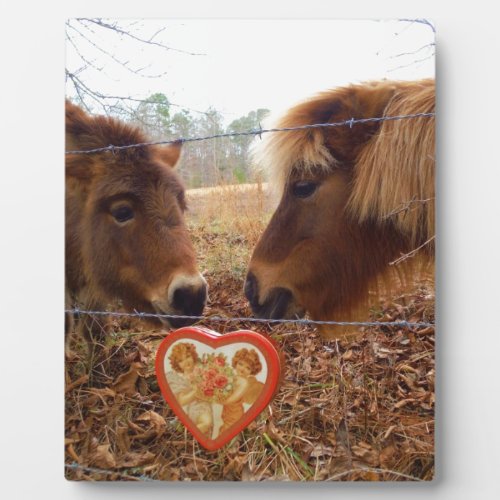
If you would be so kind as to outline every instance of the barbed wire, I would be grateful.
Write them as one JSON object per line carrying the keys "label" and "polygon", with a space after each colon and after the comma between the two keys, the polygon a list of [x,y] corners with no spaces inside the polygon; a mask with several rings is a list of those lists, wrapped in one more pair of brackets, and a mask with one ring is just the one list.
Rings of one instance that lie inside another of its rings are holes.
{"label": "barbed wire", "polygon": [[[158,482],[160,480],[149,477],[143,474],[137,475],[129,474],[110,469],[104,469],[80,465],[79,463],[74,462],[65,464],[65,468],[72,470],[81,470],[85,472],[110,475],[116,475],[124,479],[151,482]],[[373,472],[384,474],[392,474],[397,476],[415,481],[423,481],[420,478],[392,470],[365,466],[359,466],[361,467],[351,469],[334,475],[326,479],[327,481],[331,481],[339,479],[344,476],[360,471]]]}
{"label": "barbed wire", "polygon": [[404,320],[392,321],[368,321],[364,322],[350,321],[327,321],[304,319],[267,319],[248,317],[234,317],[210,316],[200,316],[180,315],[137,312],[100,311],[84,310],[77,308],[67,309],[64,312],[78,315],[82,314],[98,316],[129,317],[167,319],[185,319],[202,321],[223,322],[253,322],[258,323],[312,325],[362,326],[399,326],[408,328],[415,327],[434,327],[436,324],[429,322],[412,322]]}
{"label": "barbed wire", "polygon": [[65,464],[65,469],[76,470],[81,470],[85,472],[92,473],[96,473],[110,475],[117,475],[125,479],[130,479],[142,481],[157,481],[143,474],[138,476],[121,472],[119,471],[108,469],[104,469],[86,466],[81,465],[75,462],[69,464]]}
{"label": "barbed wire", "polygon": [[103,152],[114,152],[134,148],[158,145],[175,144],[215,139],[220,138],[242,136],[256,135],[260,136],[265,133],[294,131],[321,128],[329,128],[347,126],[351,128],[356,124],[373,123],[385,121],[420,118],[431,118],[435,117],[435,112],[429,113],[418,113],[406,115],[402,115],[356,119],[352,118],[338,122],[309,124],[299,126],[278,128],[262,129],[262,128],[239,132],[231,132],[198,137],[184,138],[179,138],[174,140],[154,141],[140,143],[120,146],[110,145],[104,147],[87,150],[76,150],[66,151],[66,154],[91,154]]}

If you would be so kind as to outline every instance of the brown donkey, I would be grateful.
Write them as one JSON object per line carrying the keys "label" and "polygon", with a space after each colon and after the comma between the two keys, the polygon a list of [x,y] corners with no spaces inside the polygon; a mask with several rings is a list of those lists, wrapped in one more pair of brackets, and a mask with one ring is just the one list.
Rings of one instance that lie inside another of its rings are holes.
{"label": "brown donkey", "polygon": [[[146,146],[89,154],[66,153],[66,282],[68,307],[79,304],[92,310],[103,310],[109,302],[119,299],[127,310],[177,315],[197,316],[202,313],[207,297],[207,284],[197,269],[194,250],[185,225],[183,213],[186,207],[183,186],[174,168],[180,156],[181,143],[164,147]],[[111,145],[120,146],[146,142],[144,135],[136,128],[112,118],[100,116],[90,116],[74,104],[66,102],[66,151],[90,150]],[[82,315],[85,334],[91,344],[98,343],[103,331],[97,323]],[[192,319],[161,319],[166,326],[178,327],[193,323]]]}
{"label": "brown donkey", "polygon": [[[281,191],[280,203],[253,253],[245,286],[245,292],[255,314],[264,318],[292,318],[308,312],[313,320],[368,321],[368,299],[395,286],[412,286],[415,280],[433,273],[434,245],[434,195],[435,131],[433,115],[389,121],[354,123],[349,126],[309,129],[269,134],[259,155],[263,167],[271,172],[271,183]],[[278,128],[347,120],[434,112],[434,80],[414,82],[374,82],[337,89],[323,93],[291,109],[279,123]],[[336,337],[351,330],[331,326],[321,328],[327,337]],[[394,264],[400,257],[412,253],[398,265]]]}

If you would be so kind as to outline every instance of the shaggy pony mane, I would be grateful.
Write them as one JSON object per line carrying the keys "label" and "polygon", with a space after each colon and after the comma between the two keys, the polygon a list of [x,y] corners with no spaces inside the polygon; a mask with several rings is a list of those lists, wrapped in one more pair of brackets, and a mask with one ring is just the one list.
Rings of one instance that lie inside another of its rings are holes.
{"label": "shaggy pony mane", "polygon": [[[349,213],[359,224],[372,218],[383,225],[389,217],[414,245],[423,238],[428,241],[434,234],[434,197],[435,131],[434,118],[422,117],[379,122],[327,128],[321,128],[271,133],[254,152],[254,160],[269,176],[271,184],[281,193],[292,174],[302,177],[315,177],[322,172],[327,174],[337,169],[349,170],[352,175],[352,191],[347,207]],[[289,110],[276,124],[276,128],[293,127],[318,123],[331,123],[351,119],[387,117],[434,112],[434,81],[429,79],[418,82],[371,82],[323,92]]]}

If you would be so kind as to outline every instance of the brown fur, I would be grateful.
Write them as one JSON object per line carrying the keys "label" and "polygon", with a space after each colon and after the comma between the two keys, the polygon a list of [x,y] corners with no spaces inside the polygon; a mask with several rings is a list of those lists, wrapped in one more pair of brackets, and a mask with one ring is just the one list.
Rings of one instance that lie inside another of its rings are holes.
{"label": "brown fur", "polygon": [[[170,284],[179,275],[193,277],[201,298],[206,291],[204,281],[197,272],[194,250],[185,225],[183,212],[185,208],[184,187],[173,168],[179,158],[181,145],[175,144],[167,147],[151,146],[91,154],[66,154],[66,281],[69,306],[79,302],[88,308],[102,309],[110,302],[119,298],[127,309],[132,310],[181,314],[185,311],[176,311],[167,297]],[[67,101],[66,106],[66,151],[95,149],[112,144],[118,146],[145,142],[147,138],[138,129],[109,117],[87,115],[82,109]],[[121,206],[132,208],[134,216],[132,220],[119,224],[112,212]]]}
{"label": "brown fur", "polygon": [[[271,172],[271,177],[281,193],[281,202],[254,251],[249,270],[257,279],[259,304],[263,304],[273,288],[279,287],[292,291],[293,299],[287,311],[288,317],[301,310],[307,310],[314,320],[364,321],[368,319],[369,290],[412,284],[415,279],[431,270],[434,256],[434,118],[423,117],[330,128],[323,128],[271,134],[257,157],[263,167]],[[434,83],[431,79],[416,82],[372,82],[324,92],[290,110],[277,126],[286,127],[372,117],[434,112]],[[291,194],[291,187],[297,180],[316,181],[320,183],[315,193],[308,198],[298,199]],[[406,259],[399,266],[389,265],[393,260],[421,246],[416,257]],[[334,336],[346,329],[328,328],[325,333]]]}

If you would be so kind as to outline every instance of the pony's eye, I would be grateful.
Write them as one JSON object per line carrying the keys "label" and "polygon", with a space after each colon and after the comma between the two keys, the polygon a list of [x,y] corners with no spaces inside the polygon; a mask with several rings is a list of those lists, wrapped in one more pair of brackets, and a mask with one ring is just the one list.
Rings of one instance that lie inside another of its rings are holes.
{"label": "pony's eye", "polygon": [[122,223],[126,222],[134,217],[134,213],[131,207],[127,205],[123,205],[112,209],[111,212],[112,216],[114,217],[117,222]]}
{"label": "pony's eye", "polygon": [[292,192],[295,197],[302,198],[306,198],[310,196],[314,193],[318,186],[317,182],[303,181],[297,181],[292,186]]}

